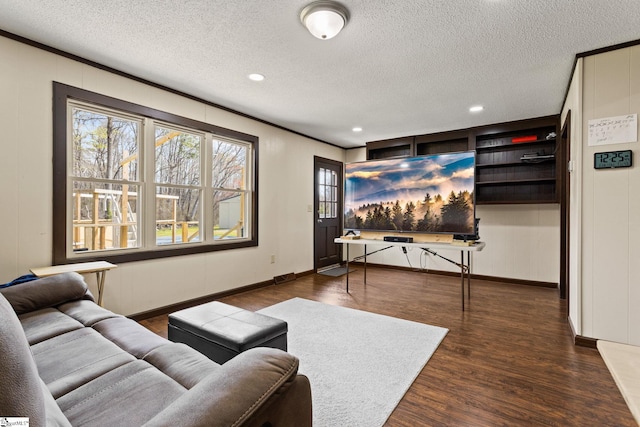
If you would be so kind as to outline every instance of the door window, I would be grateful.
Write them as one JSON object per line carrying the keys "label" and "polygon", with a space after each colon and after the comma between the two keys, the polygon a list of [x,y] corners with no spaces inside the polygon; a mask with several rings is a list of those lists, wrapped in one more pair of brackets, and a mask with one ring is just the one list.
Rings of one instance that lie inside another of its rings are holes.
{"label": "door window", "polygon": [[338,198],[338,184],[337,173],[332,170],[320,167],[318,180],[319,208],[318,213],[320,218],[337,218]]}

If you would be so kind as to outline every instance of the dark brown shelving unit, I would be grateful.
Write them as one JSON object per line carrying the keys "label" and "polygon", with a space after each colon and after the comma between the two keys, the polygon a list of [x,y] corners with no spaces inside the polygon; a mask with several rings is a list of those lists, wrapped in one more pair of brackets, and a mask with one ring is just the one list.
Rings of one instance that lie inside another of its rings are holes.
{"label": "dark brown shelving unit", "polygon": [[424,155],[456,152],[469,151],[469,138],[468,131],[454,131],[450,132],[415,136],[416,155]]}
{"label": "dark brown shelving unit", "polygon": [[392,158],[411,157],[415,155],[414,137],[403,137],[394,139],[368,142],[366,146],[368,160],[387,159]]}
{"label": "dark brown shelving unit", "polygon": [[[549,116],[459,130],[379,141],[367,142],[367,159],[371,160],[476,150],[476,204],[506,204],[559,203],[558,179],[559,163],[559,140],[549,134],[558,134],[559,116]],[[518,142],[518,138],[531,137],[531,140]]]}
{"label": "dark brown shelving unit", "polygon": [[[549,125],[490,134],[476,134],[476,200],[478,204],[517,203],[558,203],[557,180],[558,143],[556,139],[557,129],[556,122]],[[520,141],[521,137],[530,140]]]}

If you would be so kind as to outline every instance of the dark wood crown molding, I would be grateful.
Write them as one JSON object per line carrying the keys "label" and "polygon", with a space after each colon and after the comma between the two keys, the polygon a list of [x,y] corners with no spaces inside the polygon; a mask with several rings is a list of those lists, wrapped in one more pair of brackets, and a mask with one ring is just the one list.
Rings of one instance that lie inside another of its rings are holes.
{"label": "dark wood crown molding", "polygon": [[0,29],[0,36],[52,53],[99,69],[161,90],[228,112],[289,132],[322,143],[338,148],[343,149],[344,148],[332,143],[298,132],[225,106],[166,86],[102,64],[70,53],[27,38]]}

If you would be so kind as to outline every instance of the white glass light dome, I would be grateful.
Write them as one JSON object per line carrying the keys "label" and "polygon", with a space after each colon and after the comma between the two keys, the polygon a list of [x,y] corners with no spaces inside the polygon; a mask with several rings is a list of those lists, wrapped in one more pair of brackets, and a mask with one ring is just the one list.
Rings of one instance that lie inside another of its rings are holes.
{"label": "white glass light dome", "polygon": [[318,1],[310,4],[302,10],[300,17],[301,21],[314,37],[324,40],[329,40],[338,34],[346,24],[348,20],[348,10],[338,3],[331,1]]}

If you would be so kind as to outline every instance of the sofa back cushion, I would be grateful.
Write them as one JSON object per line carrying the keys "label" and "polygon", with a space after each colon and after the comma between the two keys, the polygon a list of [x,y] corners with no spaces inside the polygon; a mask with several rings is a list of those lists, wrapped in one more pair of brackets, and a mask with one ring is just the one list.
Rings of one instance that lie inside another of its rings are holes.
{"label": "sofa back cushion", "polygon": [[13,307],[14,310],[18,315],[44,308],[57,306],[66,302],[86,298],[91,298],[87,285],[81,275],[73,272],[46,277],[0,290]]}
{"label": "sofa back cushion", "polygon": [[12,307],[4,296],[0,295],[0,384],[2,384],[2,393],[0,393],[0,412],[1,416],[24,417],[29,417],[31,426],[40,426],[45,425],[45,408],[44,397],[38,372],[22,327]]}

